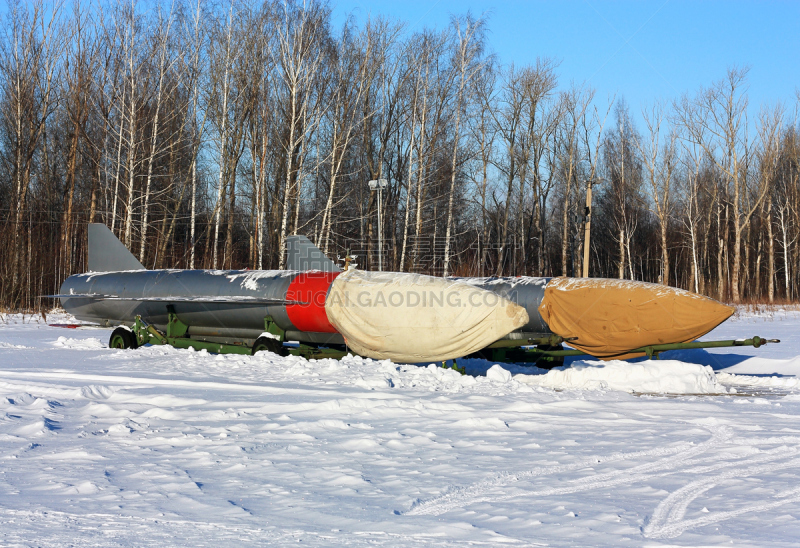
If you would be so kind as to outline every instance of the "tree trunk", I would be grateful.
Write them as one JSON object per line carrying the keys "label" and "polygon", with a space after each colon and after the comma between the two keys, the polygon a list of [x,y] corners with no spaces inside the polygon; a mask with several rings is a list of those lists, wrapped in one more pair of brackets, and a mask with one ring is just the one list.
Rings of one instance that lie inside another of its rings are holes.
{"label": "tree trunk", "polygon": [[131,249],[132,241],[132,232],[134,201],[134,182],[135,139],[136,124],[135,111],[135,99],[134,95],[135,83],[131,78],[131,102],[130,106],[128,156],[128,191],[126,208],[125,229],[124,228],[126,248]]}
{"label": "tree trunk", "polygon": [[774,250],[774,239],[772,223],[772,198],[768,201],[765,221],[767,226],[768,256],[768,281],[767,285],[768,289],[768,299],[770,303],[774,303],[774,281],[775,277],[774,260],[775,255]]}
{"label": "tree trunk", "polygon": [[667,219],[662,219],[661,224],[661,237],[662,259],[662,283],[665,285],[669,285],[669,260],[667,242]]}
{"label": "tree trunk", "polygon": [[121,155],[123,139],[123,133],[124,121],[123,110],[125,107],[125,99],[126,87],[123,85],[123,93],[121,107],[119,111],[119,129],[117,153],[115,181],[114,187],[112,209],[112,214],[111,231],[115,232],[116,219],[117,215],[117,202],[119,194],[119,189],[121,166]]}
{"label": "tree trunk", "polygon": [[509,223],[510,207],[513,191],[513,185],[516,168],[516,160],[513,145],[509,147],[509,170],[507,184],[505,205],[504,209],[502,230],[500,238],[498,254],[498,262],[496,266],[496,276],[501,276],[503,272],[505,259],[504,253],[508,236],[508,227]]}
{"label": "tree trunk", "polygon": [[461,99],[463,94],[463,74],[457,107],[454,135],[454,141],[451,168],[451,176],[448,203],[448,212],[447,216],[445,240],[443,275],[445,277],[449,276],[450,256],[450,242],[453,218],[453,210],[458,150],[460,138]]}

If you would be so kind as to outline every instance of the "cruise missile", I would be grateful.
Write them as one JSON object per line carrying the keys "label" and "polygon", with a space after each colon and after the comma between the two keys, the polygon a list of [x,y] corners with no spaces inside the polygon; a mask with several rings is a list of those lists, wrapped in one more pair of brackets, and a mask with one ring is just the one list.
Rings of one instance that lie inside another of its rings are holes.
{"label": "cruise missile", "polygon": [[[232,348],[286,352],[283,342],[292,341],[309,348],[333,348],[367,357],[405,363],[441,361],[479,354],[484,350],[563,341],[583,352],[604,359],[637,355],[642,347],[694,341],[727,319],[734,309],[706,297],[662,285],[631,281],[585,278],[494,277],[490,278],[445,278],[398,272],[371,272],[350,268],[343,272],[304,236],[291,236],[287,242],[288,270],[146,270],[104,224],[89,224],[88,272],[67,277],[57,296],[65,310],[81,320],[119,328],[111,346],[134,347],[144,339],[198,348],[202,342]],[[140,330],[140,336],[125,335],[133,327]]]}

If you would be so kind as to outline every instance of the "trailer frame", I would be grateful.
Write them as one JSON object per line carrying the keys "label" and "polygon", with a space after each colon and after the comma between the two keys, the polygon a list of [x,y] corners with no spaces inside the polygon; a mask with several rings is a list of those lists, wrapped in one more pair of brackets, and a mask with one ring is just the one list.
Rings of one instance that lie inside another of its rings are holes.
{"label": "trailer frame", "polygon": [[[505,363],[533,363],[545,365],[549,362],[554,364],[563,363],[564,357],[579,356],[595,357],[581,350],[557,348],[553,348],[577,339],[573,338],[564,338],[555,335],[540,339],[529,339],[521,344],[503,344],[520,341],[500,341],[479,352],[485,359]],[[660,359],[660,353],[675,350],[738,347],[750,346],[756,348],[769,344],[781,343],[779,339],[766,339],[758,336],[746,339],[737,339],[710,341],[698,341],[682,343],[671,343],[646,346],[631,350],[622,355],[641,354],[651,359]],[[603,359],[613,359],[614,355]]]}
{"label": "trailer frame", "polygon": [[[259,341],[263,338],[274,339],[279,345],[279,354],[300,356],[309,359],[340,359],[348,354],[348,349],[299,342],[295,344],[286,340],[286,333],[269,314],[264,319],[264,334],[251,346],[239,342],[231,343],[206,341],[192,338],[188,334],[189,326],[178,318],[173,305],[168,305],[168,322],[163,333],[137,315],[130,330],[136,347],[147,344],[171,346],[184,349],[205,350],[212,353],[249,355],[254,353]],[[499,363],[512,363],[532,365],[542,368],[551,368],[563,365],[565,357],[585,356],[595,357],[580,350],[564,349],[562,345],[577,339],[561,337],[555,334],[546,337],[516,340],[502,339],[465,358],[480,358]],[[700,341],[651,345],[628,351],[625,355],[640,354],[651,359],[660,359],[660,353],[675,350],[739,347],[750,346],[756,348],[769,344],[781,343],[779,339],[766,339],[758,336],[747,339],[736,339],[712,341]],[[458,366],[455,358],[450,367],[463,373],[465,368]],[[442,362],[442,367],[448,367],[446,362]]]}
{"label": "trailer frame", "polygon": [[[256,344],[251,346],[241,343],[234,343],[216,342],[194,339],[188,334],[190,326],[179,319],[172,305],[168,305],[168,322],[164,331],[160,331],[139,316],[136,317],[131,329],[138,347],[146,344],[161,345],[167,345],[183,349],[205,350],[211,353],[249,355],[254,353],[253,348]],[[278,341],[286,355],[294,355],[301,356],[307,359],[319,359],[330,358],[339,359],[347,355],[347,351],[342,349],[303,343],[294,344],[286,340],[286,332],[280,328],[271,316],[267,315],[264,319],[264,331],[265,335]]]}

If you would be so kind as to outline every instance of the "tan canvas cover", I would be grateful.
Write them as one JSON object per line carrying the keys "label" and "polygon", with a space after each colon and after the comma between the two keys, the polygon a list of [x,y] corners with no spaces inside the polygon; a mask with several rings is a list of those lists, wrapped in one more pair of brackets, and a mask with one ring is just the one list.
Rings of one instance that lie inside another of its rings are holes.
{"label": "tan canvas cover", "polygon": [[661,285],[633,281],[583,278],[552,278],[547,285],[539,311],[553,332],[565,338],[578,337],[576,341],[568,342],[572,346],[596,357],[631,357],[630,350],[654,344],[689,342],[707,333],[734,313],[732,308],[709,298],[686,291]]}
{"label": "tan canvas cover", "polygon": [[453,280],[415,274],[370,272],[350,269],[336,278],[327,297],[325,307],[329,321],[344,337],[348,346],[357,353],[367,357],[409,363],[445,360],[464,356],[483,348],[514,330],[526,325],[529,319],[525,309],[494,293]]}

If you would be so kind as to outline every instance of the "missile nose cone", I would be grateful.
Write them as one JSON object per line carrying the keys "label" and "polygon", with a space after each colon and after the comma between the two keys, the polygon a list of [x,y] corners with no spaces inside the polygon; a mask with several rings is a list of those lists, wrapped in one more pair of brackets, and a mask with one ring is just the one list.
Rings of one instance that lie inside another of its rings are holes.
{"label": "missile nose cone", "polygon": [[349,270],[336,278],[326,299],[325,308],[329,321],[344,337],[349,347],[361,355],[377,359],[390,359],[398,362],[415,363],[427,361],[441,361],[466,355],[485,347],[498,339],[528,323],[528,313],[524,308],[496,294],[458,281],[415,274],[371,272]]}
{"label": "missile nose cone", "polygon": [[544,297],[539,307],[540,314],[553,332],[565,338],[578,337],[569,344],[580,350],[597,357],[626,357],[631,350],[651,345],[692,341],[707,333],[731,316],[734,309],[710,298],[667,286],[634,281],[582,278],[553,278],[546,287]]}

